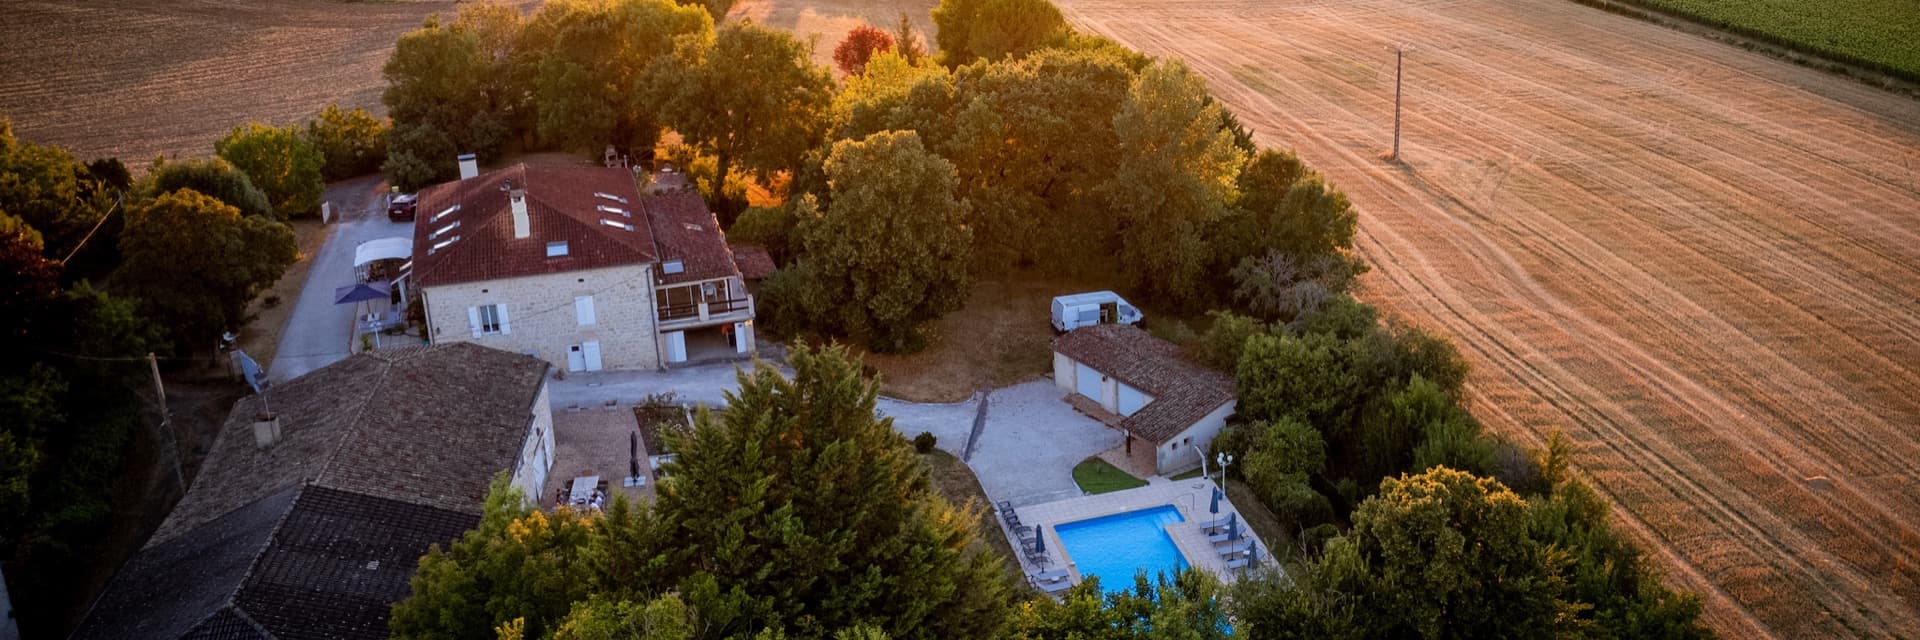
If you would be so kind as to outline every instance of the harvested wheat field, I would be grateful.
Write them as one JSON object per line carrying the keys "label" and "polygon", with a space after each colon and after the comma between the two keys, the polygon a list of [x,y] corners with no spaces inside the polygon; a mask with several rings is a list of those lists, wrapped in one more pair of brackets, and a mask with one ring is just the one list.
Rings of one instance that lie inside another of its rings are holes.
{"label": "harvested wheat field", "polygon": [[[1293,148],[1350,194],[1361,215],[1359,246],[1373,266],[1365,297],[1453,336],[1474,363],[1474,409],[1497,431],[1529,445],[1560,429],[1577,441],[1576,465],[1614,498],[1622,521],[1647,540],[1675,582],[1703,593],[1709,622],[1729,637],[1915,637],[1920,629],[1920,184],[1920,104],[1727,46],[1559,0],[1360,0],[1336,3],[1275,0],[1175,3],[1128,0],[1062,0],[1072,23],[1156,55],[1185,58],[1269,145]],[[1404,167],[1380,160],[1391,142],[1394,42],[1408,43]]]}
{"label": "harvested wheat field", "polygon": [[399,34],[418,27],[428,14],[453,11],[453,1],[344,3],[309,0],[165,0],[126,2],[120,0],[7,1],[0,25],[0,115],[13,119],[17,134],[26,139],[63,146],[82,159],[115,155],[135,168],[146,166],[155,155],[211,156],[213,142],[234,126],[256,120],[278,125],[304,122],[331,102],[384,113],[378,98],[385,84],[380,72]]}
{"label": "harvested wheat field", "polygon": [[922,47],[932,51],[934,27],[930,15],[938,0],[835,0],[827,2],[795,2],[787,0],[737,0],[727,15],[728,20],[750,20],[757,24],[788,30],[804,40],[813,42],[812,58],[815,63],[832,70],[836,77],[843,76],[832,60],[833,49],[855,27],[866,24],[891,32],[895,29],[903,12],[908,15]]}

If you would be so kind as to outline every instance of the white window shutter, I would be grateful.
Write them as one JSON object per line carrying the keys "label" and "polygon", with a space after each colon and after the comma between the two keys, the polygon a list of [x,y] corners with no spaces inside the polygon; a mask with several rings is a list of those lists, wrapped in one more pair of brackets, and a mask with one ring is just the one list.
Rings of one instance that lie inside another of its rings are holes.
{"label": "white window shutter", "polygon": [[482,327],[480,319],[479,307],[470,307],[467,309],[469,318],[471,333],[474,338],[479,338],[482,334]]}
{"label": "white window shutter", "polygon": [[510,323],[506,305],[502,303],[494,306],[498,312],[500,327],[500,333],[505,334],[510,334]]}
{"label": "white window shutter", "polygon": [[580,326],[591,326],[596,324],[596,316],[593,296],[577,296],[575,299],[577,320]]}

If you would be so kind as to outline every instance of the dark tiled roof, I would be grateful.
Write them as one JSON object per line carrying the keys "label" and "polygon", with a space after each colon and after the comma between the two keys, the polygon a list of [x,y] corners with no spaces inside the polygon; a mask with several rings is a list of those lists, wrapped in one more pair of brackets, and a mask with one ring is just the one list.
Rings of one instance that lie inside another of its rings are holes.
{"label": "dark tiled roof", "polygon": [[666,274],[664,268],[656,270],[656,284],[672,284],[699,281],[732,276],[740,276],[741,272],[714,215],[696,191],[682,191],[644,197],[641,203],[650,224],[661,264],[679,259],[684,265],[684,273]]}
{"label": "dark tiled roof", "polygon": [[150,548],[285,488],[306,483],[465,513],[479,514],[493,473],[514,468],[532,418],[530,411],[550,366],[543,360],[462,342],[398,351],[377,351],[355,356],[273,387],[270,400],[282,426],[282,441],[268,449],[256,448],[251,424],[262,407],[259,395],[236,402],[190,490],[148,542]]}
{"label": "dark tiled roof", "polygon": [[306,484],[269,496],[140,553],[114,580],[74,637],[78,640],[101,638],[309,639],[380,640],[388,636],[387,621],[392,604],[409,594],[411,575],[431,544],[446,544],[478,524],[478,516]]}
{"label": "dark tiled roof", "polygon": [[743,278],[750,280],[763,279],[772,275],[777,269],[770,255],[765,248],[758,245],[733,243],[729,243],[736,264]]}
{"label": "dark tiled roof", "polygon": [[1124,325],[1095,325],[1076,329],[1054,339],[1054,350],[1154,397],[1153,401],[1122,421],[1120,426],[1132,434],[1159,444],[1173,438],[1203,417],[1233,400],[1233,382],[1226,374],[1189,362],[1181,356],[1178,347],[1135,327]]}
{"label": "dark tiled roof", "polygon": [[[592,167],[531,167],[521,164],[434,186],[420,192],[413,251],[413,280],[424,286],[562,272],[652,262],[656,255],[651,231],[639,208],[640,200],[633,175],[624,169]],[[501,188],[509,180],[515,189],[525,189],[529,212],[529,238],[515,238],[507,191]],[[568,242],[567,256],[550,258],[546,255],[548,242]],[[457,204],[461,209],[436,222],[431,217]],[[456,236],[460,239],[439,250],[430,251],[434,244]],[[633,225],[631,230],[604,225],[602,219]],[[460,225],[435,238],[433,233],[457,221]],[[600,192],[626,199],[626,203],[597,196]],[[623,211],[628,215],[600,210],[602,206]]]}

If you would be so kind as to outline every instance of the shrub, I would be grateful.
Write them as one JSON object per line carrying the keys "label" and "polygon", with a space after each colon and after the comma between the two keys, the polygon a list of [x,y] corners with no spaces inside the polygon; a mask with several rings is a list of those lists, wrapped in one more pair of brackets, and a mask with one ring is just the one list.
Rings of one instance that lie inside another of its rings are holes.
{"label": "shrub", "polygon": [[326,181],[334,181],[377,172],[386,158],[388,124],[384,120],[376,118],[363,109],[342,110],[336,103],[329,106],[308,123],[304,137],[323,156],[322,175]]}
{"label": "shrub", "polygon": [[913,438],[912,442],[916,451],[921,454],[927,454],[932,452],[935,448],[937,444],[937,437],[929,432],[924,431]]}
{"label": "shrub", "polygon": [[1209,313],[1213,323],[1197,342],[1197,357],[1203,364],[1226,371],[1233,371],[1249,337],[1266,333],[1268,327],[1257,319],[1225,311],[1214,311]]}

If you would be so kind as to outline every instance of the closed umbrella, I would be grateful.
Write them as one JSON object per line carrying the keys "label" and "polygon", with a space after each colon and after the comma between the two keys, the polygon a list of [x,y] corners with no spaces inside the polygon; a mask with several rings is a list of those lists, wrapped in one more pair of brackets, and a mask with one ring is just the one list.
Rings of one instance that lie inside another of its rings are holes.
{"label": "closed umbrella", "polygon": [[630,477],[637,478],[640,476],[640,467],[637,460],[638,452],[638,436],[637,432],[630,432]]}
{"label": "closed umbrella", "polygon": [[1228,536],[1228,540],[1238,540],[1240,536],[1237,523],[1237,513],[1229,515]]}
{"label": "closed umbrella", "polygon": [[1211,492],[1209,512],[1216,515],[1219,511],[1219,501],[1221,496],[1219,490],[1216,486]]}
{"label": "closed umbrella", "polygon": [[1046,554],[1045,545],[1045,538],[1043,529],[1036,528],[1035,533],[1034,553],[1043,556]]}

